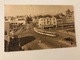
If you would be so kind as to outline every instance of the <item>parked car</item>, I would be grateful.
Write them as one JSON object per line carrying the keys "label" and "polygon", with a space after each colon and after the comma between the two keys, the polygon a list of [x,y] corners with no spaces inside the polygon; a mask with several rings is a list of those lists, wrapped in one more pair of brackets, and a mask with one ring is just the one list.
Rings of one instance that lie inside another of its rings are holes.
{"label": "parked car", "polygon": [[69,41],[73,41],[73,39],[69,37],[65,38],[64,39],[64,40]]}

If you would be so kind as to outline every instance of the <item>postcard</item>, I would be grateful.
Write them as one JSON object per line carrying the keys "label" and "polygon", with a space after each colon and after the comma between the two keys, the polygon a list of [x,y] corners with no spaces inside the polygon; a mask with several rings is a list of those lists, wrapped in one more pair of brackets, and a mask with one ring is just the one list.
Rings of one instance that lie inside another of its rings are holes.
{"label": "postcard", "polygon": [[7,52],[24,51],[28,51],[48,49],[55,49],[72,47],[76,47],[76,43],[75,26],[75,21],[74,17],[75,18],[74,14],[75,10],[74,12],[74,6],[70,5],[4,5],[4,34],[5,32],[4,37],[4,51]]}

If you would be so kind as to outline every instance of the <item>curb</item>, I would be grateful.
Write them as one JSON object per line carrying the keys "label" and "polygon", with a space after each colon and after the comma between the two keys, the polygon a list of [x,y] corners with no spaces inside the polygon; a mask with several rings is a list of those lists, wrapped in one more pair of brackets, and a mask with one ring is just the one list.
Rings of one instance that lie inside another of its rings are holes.
{"label": "curb", "polygon": [[37,33],[44,35],[56,37],[56,35],[57,37],[56,32],[50,32],[42,30],[40,30],[36,28],[34,28],[34,31]]}

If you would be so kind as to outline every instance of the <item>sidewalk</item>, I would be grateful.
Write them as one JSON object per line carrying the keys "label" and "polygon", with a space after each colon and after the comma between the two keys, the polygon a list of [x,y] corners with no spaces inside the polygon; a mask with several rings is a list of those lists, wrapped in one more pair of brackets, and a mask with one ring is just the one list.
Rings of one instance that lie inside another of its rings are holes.
{"label": "sidewalk", "polygon": [[46,44],[42,43],[39,42],[39,40],[35,40],[31,42],[27,44],[26,44],[20,48],[23,48],[21,49],[27,50],[32,49],[30,50],[34,50],[38,49],[36,50],[41,49],[49,49],[49,48]]}
{"label": "sidewalk", "polygon": [[67,45],[71,47],[73,47],[75,46],[73,43],[72,46],[70,42],[62,41],[64,40],[59,40],[59,42]]}
{"label": "sidewalk", "polygon": [[56,37],[56,35],[57,37],[56,32],[47,31],[35,28],[34,29],[35,32],[43,35],[52,36]]}
{"label": "sidewalk", "polygon": [[43,43],[38,43],[39,46],[44,49],[49,49],[49,47]]}
{"label": "sidewalk", "polygon": [[21,49],[27,50],[31,49],[32,50],[41,49],[41,48],[38,44],[38,40],[35,40],[31,42],[27,44],[26,44],[20,48],[23,48]]}
{"label": "sidewalk", "polygon": [[59,32],[67,34],[74,36],[75,36],[75,33],[63,31],[64,30],[58,30],[58,32]]}
{"label": "sidewalk", "polygon": [[22,30],[21,27],[19,30],[15,32],[15,34],[19,34]]}

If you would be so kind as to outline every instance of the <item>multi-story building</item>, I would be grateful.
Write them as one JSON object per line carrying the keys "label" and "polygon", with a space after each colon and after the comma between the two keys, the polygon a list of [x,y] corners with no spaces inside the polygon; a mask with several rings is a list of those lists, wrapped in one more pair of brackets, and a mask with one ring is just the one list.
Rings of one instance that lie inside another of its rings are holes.
{"label": "multi-story building", "polygon": [[5,51],[6,51],[10,50],[8,49],[10,40],[10,23],[9,22],[5,22],[4,34],[5,46]]}
{"label": "multi-story building", "polygon": [[9,38],[10,33],[9,35],[10,29],[10,23],[9,22],[5,22],[5,29],[4,27],[5,31],[4,29],[5,33],[5,40],[9,41],[8,36]]}
{"label": "multi-story building", "polygon": [[69,26],[75,27],[74,26],[74,15],[73,11],[70,11],[69,8],[66,12],[66,22],[68,25]]}
{"label": "multi-story building", "polygon": [[41,17],[43,18],[39,18],[38,23],[38,27],[42,29],[49,28],[53,28],[57,27],[57,22],[55,17]]}
{"label": "multi-story building", "polygon": [[74,26],[74,18],[73,11],[70,11],[69,8],[66,12],[66,14],[60,13],[62,14],[58,14],[55,16],[57,21],[57,27],[70,27]]}
{"label": "multi-story building", "polygon": [[64,14],[61,13],[61,14],[56,15],[55,17],[57,21],[57,28],[63,27],[64,26],[66,22],[66,18]]}
{"label": "multi-story building", "polygon": [[12,30],[17,31],[20,27],[21,26],[25,24],[26,22],[26,17],[24,16],[18,16],[12,17],[14,16],[7,16],[9,17],[5,17],[5,22],[9,22],[10,24],[10,30]]}
{"label": "multi-story building", "polygon": [[57,27],[62,27],[62,19],[60,18],[55,19],[57,20]]}
{"label": "multi-story building", "polygon": [[13,24],[17,23],[20,23],[25,24],[26,20],[26,17],[24,16],[20,16],[14,17],[8,16],[10,17],[5,17],[5,21],[11,23],[15,23]]}

